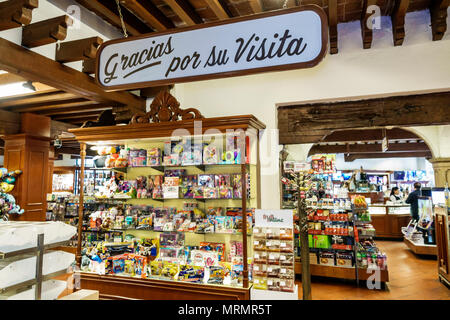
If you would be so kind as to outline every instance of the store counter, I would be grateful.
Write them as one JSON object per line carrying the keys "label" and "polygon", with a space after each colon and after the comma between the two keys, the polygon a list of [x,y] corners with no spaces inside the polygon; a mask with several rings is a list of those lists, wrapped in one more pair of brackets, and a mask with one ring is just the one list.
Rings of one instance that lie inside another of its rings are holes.
{"label": "store counter", "polygon": [[372,220],[372,224],[376,230],[376,238],[390,238],[403,239],[402,227],[406,227],[411,219],[410,210],[410,206],[405,204],[403,205],[374,204],[369,205],[369,211]]}

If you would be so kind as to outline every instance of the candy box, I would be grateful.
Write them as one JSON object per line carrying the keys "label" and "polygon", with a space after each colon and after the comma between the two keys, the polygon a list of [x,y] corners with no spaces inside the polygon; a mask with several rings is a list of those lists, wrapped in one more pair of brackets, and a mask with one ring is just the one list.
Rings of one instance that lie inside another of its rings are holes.
{"label": "candy box", "polygon": [[314,235],[313,240],[314,238],[314,247],[317,248],[321,248],[326,249],[331,248],[331,245],[330,236],[326,235]]}
{"label": "candy box", "polygon": [[338,252],[337,254],[336,252],[336,265],[340,267],[345,267],[352,268],[354,264],[353,263],[353,254],[351,253],[342,253]]}
{"label": "candy box", "polygon": [[324,252],[324,251],[319,253],[319,261],[320,265],[333,266],[335,266],[335,253],[333,252]]}

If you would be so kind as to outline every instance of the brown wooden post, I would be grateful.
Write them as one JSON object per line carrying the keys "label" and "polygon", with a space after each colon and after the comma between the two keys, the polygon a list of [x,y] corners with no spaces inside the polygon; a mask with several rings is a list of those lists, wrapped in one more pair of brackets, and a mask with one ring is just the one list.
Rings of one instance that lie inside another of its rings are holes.
{"label": "brown wooden post", "polygon": [[312,300],[311,289],[311,284],[310,261],[309,253],[308,230],[308,226],[305,200],[301,197],[300,184],[300,178],[297,178],[298,190],[298,209],[300,228],[300,238],[301,256],[302,276],[302,280],[303,300]]}
{"label": "brown wooden post", "polygon": [[79,176],[80,181],[79,185],[80,187],[79,202],[78,215],[79,213],[78,230],[78,238],[76,260],[78,267],[81,267],[81,254],[82,232],[83,219],[84,205],[84,171],[85,167],[86,147],[86,143],[80,143],[80,154],[81,158],[80,173],[80,178]]}
{"label": "brown wooden post", "polygon": [[246,132],[241,130],[240,134],[240,138],[241,162],[241,168],[242,190],[242,226],[243,248],[243,287],[247,288],[249,284],[248,273],[248,267],[247,232],[247,188],[246,173],[247,173],[245,153],[246,147]]}

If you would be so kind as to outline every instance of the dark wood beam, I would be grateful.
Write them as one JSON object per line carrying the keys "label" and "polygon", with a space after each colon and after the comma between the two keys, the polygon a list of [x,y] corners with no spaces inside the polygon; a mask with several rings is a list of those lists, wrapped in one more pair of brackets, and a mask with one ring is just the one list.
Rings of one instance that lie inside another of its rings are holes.
{"label": "dark wood beam", "polygon": [[405,22],[405,17],[410,1],[411,0],[396,0],[395,3],[394,11],[391,16],[393,34],[393,38],[394,46],[398,46],[402,45],[405,35],[405,30],[404,26]]}
{"label": "dark wood beam", "polygon": [[375,0],[362,0],[363,6],[362,5],[361,20],[361,27],[363,46],[364,49],[368,49],[370,48],[372,43],[373,33],[371,28],[368,28],[367,23],[369,19],[372,15],[372,12],[368,12],[368,8],[373,5],[376,5],[377,1]]}
{"label": "dark wood beam", "polygon": [[[382,152],[382,145],[377,143],[378,144],[357,144],[335,145],[314,145],[310,150],[309,155],[327,153],[343,153],[347,154],[372,153],[377,153]],[[430,151],[429,147],[423,142],[418,142],[416,143],[390,143],[388,149],[389,150],[385,153],[413,152],[421,151],[425,152]]]}
{"label": "dark wood beam", "polygon": [[132,112],[145,112],[146,100],[127,92],[106,92],[89,76],[72,68],[63,65],[53,60],[1,38],[0,39],[0,69],[4,70],[8,72],[18,74],[33,81],[38,81],[51,86],[71,93],[87,99],[101,103],[109,103],[114,106],[124,105],[129,107]]}
{"label": "dark wood beam", "polygon": [[[177,15],[179,17],[188,25],[192,25],[199,24],[203,23],[203,19],[199,16],[192,5],[186,0],[165,0],[165,1]],[[251,0],[254,1],[260,1],[258,0]]]}
{"label": "dark wood beam", "polygon": [[62,101],[60,100],[51,102],[41,103],[33,106],[17,107],[10,109],[10,111],[22,113],[26,112],[46,114],[44,113],[57,109],[65,109],[70,108],[76,106],[76,107],[89,106],[97,104],[97,102],[93,101],[86,100],[83,98],[75,98],[68,100]]}
{"label": "dark wood beam", "polygon": [[31,24],[23,27],[22,38],[22,46],[32,48],[45,45],[59,41],[64,40],[67,35],[67,28],[73,24],[73,20],[69,16],[65,15]]}
{"label": "dark wood beam", "polygon": [[38,7],[38,0],[8,0],[10,1],[0,2],[0,31],[19,27],[30,24],[32,20],[32,10]]}
{"label": "dark wood beam", "polygon": [[0,85],[5,85],[13,83],[22,82],[24,82],[28,80],[24,78],[14,74],[8,73],[4,73],[6,74],[0,74]]}
{"label": "dark wood beam", "polygon": [[264,11],[263,7],[262,2],[261,0],[249,0],[250,7],[252,8],[253,13],[258,14],[256,13],[260,13]]}
{"label": "dark wood beam", "polygon": [[82,60],[95,59],[98,48],[103,43],[103,39],[99,37],[93,37],[89,38],[83,39],[73,41],[63,42],[58,45],[56,49],[56,56],[55,60],[61,63],[73,62]]}
{"label": "dark wood beam", "polygon": [[441,40],[443,37],[447,29],[447,9],[450,4],[450,0],[432,0],[429,10],[430,10],[431,21],[432,31],[432,37],[433,41]]}
{"label": "dark wood beam", "polygon": [[94,75],[96,72],[96,59],[86,59],[88,60],[84,60],[82,64],[82,72],[89,75]]}
{"label": "dark wood beam", "polygon": [[[66,147],[63,144],[63,147],[59,148],[55,148],[55,155],[62,154],[66,154],[70,155],[79,156],[80,154],[80,148]],[[86,153],[87,156],[93,157],[97,155],[98,154],[94,151],[87,148]]]}
{"label": "dark wood beam", "polygon": [[224,20],[229,18],[232,17],[227,7],[222,4],[219,0],[205,0],[206,3],[211,10],[212,10],[219,20]]}
{"label": "dark wood beam", "polygon": [[48,91],[38,92],[21,95],[13,96],[0,99],[0,108],[7,108],[11,111],[15,111],[14,108],[25,107],[30,108],[32,107],[46,105],[54,103],[54,104],[61,103],[64,101],[71,100],[79,98],[73,94],[58,90],[50,90]]}
{"label": "dark wood beam", "polygon": [[94,117],[98,117],[101,113],[102,112],[96,111],[92,112],[84,112],[79,114],[59,115],[53,117],[51,118],[58,121],[62,121],[72,119],[81,119]]}
{"label": "dark wood beam", "polygon": [[338,53],[338,33],[337,29],[338,19],[338,11],[337,0],[328,0],[328,22],[329,26],[330,46],[330,54],[334,54]]}
{"label": "dark wood beam", "polygon": [[[368,129],[360,130],[354,129],[356,130],[343,130],[335,131],[323,138],[320,142],[366,142],[381,141],[383,136],[382,133],[382,129]],[[419,137],[412,132],[398,128],[395,128],[386,130],[386,134],[389,141],[403,140],[420,139]]]}
{"label": "dark wood beam", "polygon": [[445,125],[450,124],[450,92],[423,94],[352,101],[317,103],[278,107],[278,123],[280,144],[315,143],[321,140],[318,136],[322,135],[322,138],[336,130],[370,128],[394,126],[401,126],[405,127],[412,126]]}
{"label": "dark wood beam", "polygon": [[[122,30],[121,21],[116,8],[114,1],[110,1],[106,0],[105,1],[91,0],[76,0],[76,2],[105,20],[117,28]],[[145,33],[151,32],[152,30],[142,22],[124,10],[123,12],[125,25],[128,33],[135,36]]]}
{"label": "dark wood beam", "polygon": [[39,114],[48,116],[65,115],[75,114],[79,113],[83,113],[92,111],[96,111],[100,113],[105,110],[111,109],[111,107],[107,105],[101,104],[94,104],[92,105],[80,106],[67,108],[59,109],[55,109],[43,112],[40,112]]}
{"label": "dark wood beam", "polygon": [[381,158],[379,159],[388,158],[399,158],[420,157],[424,157],[428,159],[432,157],[432,156],[431,152],[409,152],[389,153],[385,153],[379,152],[381,153],[368,153],[356,154],[344,155],[345,162],[351,162],[358,159],[376,159]]}
{"label": "dark wood beam", "polygon": [[172,28],[176,28],[172,21],[163,14],[151,1],[145,0],[120,0],[120,3],[132,13],[150,26],[157,31],[163,31]]}

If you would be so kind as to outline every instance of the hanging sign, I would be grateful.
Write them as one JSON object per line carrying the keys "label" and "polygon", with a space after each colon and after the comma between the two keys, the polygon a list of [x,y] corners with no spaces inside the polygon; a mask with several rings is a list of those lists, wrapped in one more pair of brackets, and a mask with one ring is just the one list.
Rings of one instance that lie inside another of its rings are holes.
{"label": "hanging sign", "polygon": [[263,227],[284,228],[293,228],[293,210],[269,210],[255,209],[255,227]]}
{"label": "hanging sign", "polygon": [[277,71],[312,67],[318,64],[326,54],[328,38],[327,16],[319,6],[309,5],[302,7],[232,19],[141,36],[104,42],[98,50],[96,65],[96,80],[106,90],[125,89],[134,89],[152,86],[251,74],[272,71]]}

